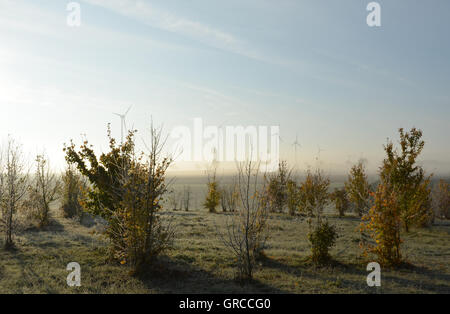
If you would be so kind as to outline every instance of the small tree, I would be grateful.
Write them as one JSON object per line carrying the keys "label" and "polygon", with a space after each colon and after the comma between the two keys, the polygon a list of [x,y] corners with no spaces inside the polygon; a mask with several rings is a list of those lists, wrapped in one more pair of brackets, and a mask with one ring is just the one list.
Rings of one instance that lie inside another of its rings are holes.
{"label": "small tree", "polygon": [[411,225],[421,226],[426,225],[431,222],[432,218],[431,197],[429,185],[431,176],[426,177],[423,168],[417,164],[417,159],[423,149],[425,143],[422,139],[422,131],[412,128],[410,132],[404,132],[401,127],[399,130],[400,138],[400,151],[396,150],[392,142],[389,142],[384,146],[387,156],[383,161],[380,173],[380,178],[383,183],[392,187],[396,194],[398,205],[399,206],[405,231],[408,232]]}
{"label": "small tree", "polygon": [[57,200],[61,185],[61,184],[56,174],[52,173],[50,167],[48,159],[44,154],[36,156],[36,171],[33,184],[30,188],[29,195],[30,204],[40,227],[44,227],[50,224],[50,205]]}
{"label": "small tree", "polygon": [[222,189],[221,198],[221,202],[224,202],[223,206],[229,211],[232,212],[236,211],[238,200],[239,195],[236,181],[234,180],[232,184],[228,185]]}
{"label": "small tree", "polygon": [[208,173],[208,177],[207,188],[208,189],[206,197],[204,204],[204,208],[208,209],[210,213],[215,213],[221,197],[218,184],[216,177],[216,172],[215,167],[212,173]]}
{"label": "small tree", "polygon": [[251,161],[238,165],[238,180],[237,184],[238,204],[236,210],[231,217],[226,226],[226,234],[220,235],[226,247],[233,253],[237,260],[238,280],[248,280],[252,279],[256,263],[257,257],[262,254],[265,243],[268,238],[267,211],[263,196],[264,186],[260,187],[258,182],[259,172],[259,166],[254,164]]}
{"label": "small tree", "polygon": [[61,200],[62,198],[61,210],[65,218],[81,218],[84,211],[82,204],[83,200],[83,191],[87,190],[87,185],[85,180],[73,166],[72,164],[67,164],[66,169],[62,176]]}
{"label": "small tree", "polygon": [[5,234],[5,241],[4,245],[5,249],[10,249],[14,247],[13,236],[17,228],[17,223],[15,218],[18,211],[23,208],[29,185],[29,175],[24,163],[20,146],[11,138],[9,138],[7,143],[6,150],[2,156],[1,160],[3,161],[0,167],[0,182],[1,200],[0,198],[1,216],[0,223],[2,224]]}
{"label": "small tree", "polygon": [[227,199],[227,190],[224,186],[222,189],[221,187],[219,194],[220,192],[220,203],[222,211],[223,213],[227,212],[227,208],[228,204]]}
{"label": "small tree", "polygon": [[[168,193],[168,200],[170,207],[171,210],[176,211],[177,211],[180,204],[179,203],[179,197],[178,193],[174,190],[173,190]],[[181,210],[181,205],[180,208]]]}
{"label": "small tree", "polygon": [[334,245],[337,238],[337,232],[334,226],[330,225],[327,220],[323,217],[323,211],[329,200],[329,196],[328,191],[330,182],[329,178],[325,177],[318,168],[314,173],[310,170],[307,171],[307,175],[305,180],[301,185],[299,191],[299,201],[300,207],[309,217],[308,222],[309,228],[308,239],[311,245],[312,261],[317,265],[321,265],[325,264],[330,260],[329,249]]}
{"label": "small tree", "polygon": [[434,206],[436,211],[436,215],[440,218],[446,219],[450,219],[450,186],[448,183],[441,179],[434,192],[433,203],[434,201]]}
{"label": "small tree", "polygon": [[269,207],[272,212],[277,212],[282,213],[286,205],[287,199],[287,185],[290,180],[291,172],[288,168],[286,161],[281,161],[278,166],[278,171],[272,174],[266,174],[265,176],[267,188],[266,195],[267,202]]}
{"label": "small tree", "polygon": [[360,241],[360,247],[364,250],[364,254],[367,258],[372,252],[378,256],[378,262],[383,265],[392,266],[400,264],[402,260],[400,246],[402,242],[401,237],[401,209],[398,202],[396,193],[391,185],[384,183],[380,183],[374,195],[374,205],[364,217],[363,215],[360,232],[367,233],[374,242]]}
{"label": "small tree", "polygon": [[324,177],[323,173],[318,169],[315,173],[308,169],[305,181],[301,183],[298,193],[298,199],[299,207],[302,212],[306,214],[310,217],[320,217],[322,214],[325,207],[329,202],[329,197],[328,192],[330,181],[329,179]]}
{"label": "small tree", "polygon": [[411,225],[420,225],[428,224],[432,217],[429,178],[425,178],[423,169],[416,165],[416,160],[424,146],[424,141],[421,140],[422,132],[414,128],[409,132],[403,132],[403,128],[399,130],[400,138],[401,152],[395,151],[391,141],[384,147],[387,155],[380,170],[380,183],[374,196],[374,205],[364,217],[361,226],[361,233],[368,233],[372,239],[372,243],[360,242],[365,254],[372,253],[376,254],[380,263],[394,266],[400,264],[402,260],[400,246],[402,242],[401,235],[402,224],[407,232]]}
{"label": "small tree", "polygon": [[351,168],[348,180],[345,184],[345,189],[348,196],[349,200],[353,205],[357,212],[360,217],[364,215],[370,207],[370,185],[369,185],[365,169],[364,163],[361,161],[355,165]]}
{"label": "small tree", "polygon": [[295,214],[298,210],[299,203],[298,196],[298,187],[295,181],[291,180],[289,180],[287,184],[287,205],[288,211],[291,216],[294,216]]}
{"label": "small tree", "polygon": [[185,186],[183,189],[183,207],[185,211],[189,211],[190,204],[191,198],[191,190],[189,186]]}
{"label": "small tree", "polygon": [[345,188],[340,188],[342,189],[335,188],[334,192],[330,194],[330,198],[334,203],[339,216],[344,217],[345,216],[345,212],[348,211],[350,203],[349,202]]}

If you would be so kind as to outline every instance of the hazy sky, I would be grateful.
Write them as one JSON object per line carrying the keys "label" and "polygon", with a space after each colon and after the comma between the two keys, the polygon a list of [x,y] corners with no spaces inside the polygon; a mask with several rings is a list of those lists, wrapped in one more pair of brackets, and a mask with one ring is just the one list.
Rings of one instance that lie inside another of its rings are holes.
{"label": "hazy sky", "polygon": [[382,146],[388,137],[396,140],[398,128],[421,127],[427,144],[422,159],[429,170],[450,172],[449,122],[450,112],[450,39],[450,0],[423,1],[404,0],[381,1],[381,27],[369,27],[366,23],[368,1],[232,0],[172,0],[158,1],[136,0],[91,0],[77,1],[81,6],[81,27],[69,27],[66,22],[68,0],[0,0],[0,129],[3,140],[9,133],[23,143],[25,151],[34,154],[44,147],[58,167],[63,167],[62,144],[72,138],[78,143],[83,132],[97,147],[106,148],[106,123],[111,122],[115,136],[120,137],[120,120],[111,112],[123,112],[132,104],[127,123],[139,129],[142,137],[151,116],[156,123],[163,123],[167,131],[178,125],[192,126],[194,118],[200,117],[206,125],[280,125],[282,158],[293,160],[293,142],[297,132],[301,148],[297,155],[299,168],[314,163],[319,145],[324,168],[342,171],[361,157],[368,159],[370,169],[375,170],[383,156]]}

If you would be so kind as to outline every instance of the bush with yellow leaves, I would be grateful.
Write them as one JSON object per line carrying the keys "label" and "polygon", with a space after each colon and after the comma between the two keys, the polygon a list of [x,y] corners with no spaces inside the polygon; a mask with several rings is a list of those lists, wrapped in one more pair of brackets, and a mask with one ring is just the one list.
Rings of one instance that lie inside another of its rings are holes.
{"label": "bush with yellow leaves", "polygon": [[363,216],[360,228],[361,232],[369,235],[373,242],[363,241],[360,242],[360,247],[364,250],[362,254],[366,257],[373,253],[378,256],[378,262],[383,265],[392,266],[398,265],[402,259],[400,248],[402,241],[400,236],[402,223],[401,214],[401,209],[398,203],[398,198],[396,193],[391,186],[384,184],[380,184],[377,189],[373,194],[374,198],[374,204],[367,214]]}
{"label": "bush with yellow leaves", "polygon": [[109,128],[108,133],[110,141],[110,152],[102,154],[98,160],[92,148],[86,140],[77,152],[73,143],[65,148],[67,161],[76,165],[81,174],[87,177],[91,184],[87,192],[87,198],[84,203],[85,209],[94,215],[99,215],[108,222],[105,233],[111,244],[110,251],[113,258],[131,266],[136,272],[144,265],[170,247],[174,232],[170,222],[164,221],[159,213],[163,199],[167,191],[166,172],[172,161],[172,157],[163,157],[161,152],[165,142],[162,138],[162,129],[156,129],[151,125],[151,141],[146,154],[135,152],[134,136],[136,131],[130,131],[125,142],[117,145],[115,139],[111,137]]}

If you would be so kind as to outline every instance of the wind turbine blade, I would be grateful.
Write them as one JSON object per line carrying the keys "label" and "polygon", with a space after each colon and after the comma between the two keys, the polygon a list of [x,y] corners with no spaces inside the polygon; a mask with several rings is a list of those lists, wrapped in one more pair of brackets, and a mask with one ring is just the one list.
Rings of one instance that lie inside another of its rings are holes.
{"label": "wind turbine blade", "polygon": [[132,105],[130,106],[129,107],[125,113],[124,115],[127,115],[130,110],[132,107]]}

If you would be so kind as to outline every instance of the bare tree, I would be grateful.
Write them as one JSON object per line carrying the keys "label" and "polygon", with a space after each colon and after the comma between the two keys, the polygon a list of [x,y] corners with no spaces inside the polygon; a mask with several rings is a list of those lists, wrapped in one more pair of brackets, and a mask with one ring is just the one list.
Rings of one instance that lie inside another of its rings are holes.
{"label": "bare tree", "polygon": [[223,187],[221,191],[221,200],[222,208],[224,212],[227,211],[234,212],[236,209],[238,201],[238,197],[237,180],[238,179],[234,178],[232,183]]}
{"label": "bare tree", "polygon": [[267,206],[264,204],[262,196],[265,187],[259,186],[258,178],[259,176],[259,165],[255,165],[250,161],[238,165],[238,180],[237,184],[238,202],[239,203],[236,210],[227,222],[225,234],[219,234],[226,247],[233,253],[237,260],[238,278],[241,280],[248,280],[252,278],[255,266],[256,259],[263,249],[268,236],[267,213]]}
{"label": "bare tree", "polygon": [[170,207],[171,210],[176,211],[178,210],[179,202],[179,197],[178,193],[174,190],[171,190],[168,194],[168,200]]}
{"label": "bare tree", "polygon": [[220,199],[221,209],[222,207],[222,212],[227,212],[228,203],[227,200],[227,189],[226,187],[222,187],[220,190],[220,195],[221,195]]}
{"label": "bare tree", "polygon": [[28,189],[29,175],[24,162],[20,145],[16,144],[13,138],[9,138],[7,143],[6,150],[3,155],[2,160],[3,162],[0,168],[1,174],[1,217],[0,222],[4,228],[5,236],[4,248],[9,249],[14,248],[13,236],[17,225],[15,219],[17,212],[23,205],[26,194]]}
{"label": "bare tree", "polygon": [[43,227],[48,225],[50,221],[50,204],[57,200],[61,186],[61,182],[54,172],[51,171],[49,161],[45,154],[41,154],[36,157],[36,171],[33,184],[31,185],[29,196],[31,205],[39,224],[39,227]]}
{"label": "bare tree", "polygon": [[183,207],[185,211],[189,211],[191,196],[191,190],[189,186],[185,186],[183,190]]}

